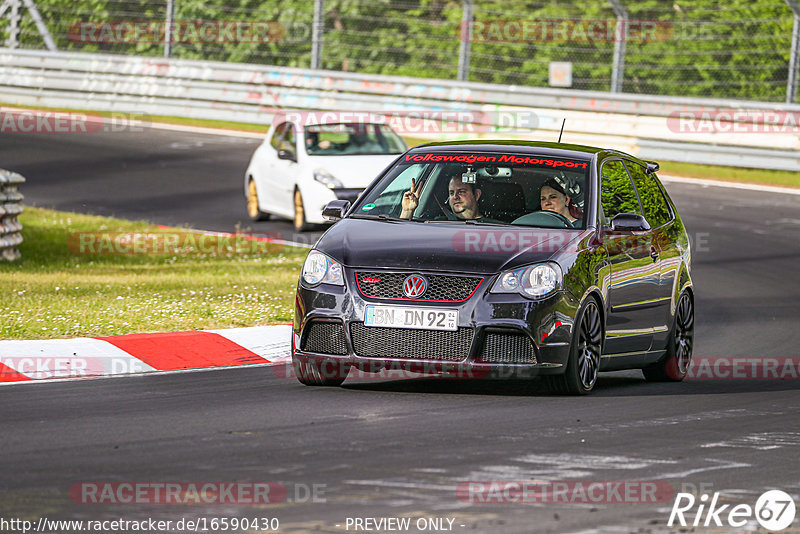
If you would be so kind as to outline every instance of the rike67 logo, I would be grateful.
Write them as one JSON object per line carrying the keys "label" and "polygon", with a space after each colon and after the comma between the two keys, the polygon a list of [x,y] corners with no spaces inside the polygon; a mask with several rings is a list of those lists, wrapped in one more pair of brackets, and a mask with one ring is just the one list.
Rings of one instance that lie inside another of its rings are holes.
{"label": "rike67 logo", "polygon": [[754,519],[763,528],[771,532],[777,532],[787,528],[794,522],[796,510],[794,501],[790,495],[780,490],[769,490],[762,494],[757,500],[754,507],[748,504],[719,504],[720,493],[715,491],[711,497],[707,494],[702,494],[698,499],[693,493],[678,493],[672,508],[668,522],[668,526],[695,527],[728,527],[743,528]]}

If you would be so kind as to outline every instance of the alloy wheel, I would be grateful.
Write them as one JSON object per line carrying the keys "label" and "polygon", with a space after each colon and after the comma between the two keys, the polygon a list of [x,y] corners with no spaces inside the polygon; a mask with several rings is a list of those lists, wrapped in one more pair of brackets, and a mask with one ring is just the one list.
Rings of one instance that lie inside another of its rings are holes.
{"label": "alloy wheel", "polygon": [[582,317],[579,336],[579,343],[577,348],[578,354],[578,374],[583,388],[587,390],[593,388],[598,376],[600,357],[602,338],[602,331],[600,315],[595,303],[590,303],[586,308]]}
{"label": "alloy wheel", "polygon": [[684,294],[680,300],[676,312],[675,336],[674,337],[676,361],[680,375],[686,374],[691,364],[693,345],[694,316],[693,307],[688,295]]}

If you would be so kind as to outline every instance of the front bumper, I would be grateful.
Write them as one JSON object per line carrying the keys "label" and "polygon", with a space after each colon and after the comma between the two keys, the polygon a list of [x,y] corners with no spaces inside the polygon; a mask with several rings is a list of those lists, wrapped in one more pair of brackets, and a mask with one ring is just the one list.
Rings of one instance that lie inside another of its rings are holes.
{"label": "front bumper", "polygon": [[561,290],[542,300],[529,300],[519,295],[489,294],[488,290],[494,282],[495,276],[485,276],[477,291],[463,303],[413,302],[414,307],[457,309],[458,317],[458,332],[370,327],[363,326],[367,304],[409,306],[402,300],[376,299],[364,296],[357,287],[354,270],[345,268],[345,286],[322,284],[313,288],[298,285],[293,326],[292,352],[295,359],[313,360],[322,365],[334,363],[340,370],[354,366],[363,371],[372,373],[387,369],[440,374],[460,378],[518,378],[563,372],[568,359],[573,322],[579,304],[568,291]]}

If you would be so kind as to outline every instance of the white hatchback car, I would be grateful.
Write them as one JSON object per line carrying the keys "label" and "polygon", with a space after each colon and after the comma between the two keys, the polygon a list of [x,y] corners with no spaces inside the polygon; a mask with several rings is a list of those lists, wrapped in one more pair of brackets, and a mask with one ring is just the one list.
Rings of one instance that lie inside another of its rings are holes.
{"label": "white hatchback car", "polygon": [[373,179],[407,149],[406,143],[389,125],[374,123],[344,123],[309,125],[304,126],[290,120],[273,124],[261,145],[255,150],[245,175],[245,191],[248,215],[254,220],[265,220],[271,215],[292,219],[297,231],[307,230],[312,225],[327,222],[322,216],[322,208],[331,200],[344,199],[353,202]]}

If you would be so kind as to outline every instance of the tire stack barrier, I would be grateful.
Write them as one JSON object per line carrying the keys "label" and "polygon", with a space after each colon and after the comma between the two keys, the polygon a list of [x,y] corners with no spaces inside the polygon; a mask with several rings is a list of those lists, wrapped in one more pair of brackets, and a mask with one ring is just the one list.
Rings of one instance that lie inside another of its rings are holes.
{"label": "tire stack barrier", "polygon": [[22,201],[24,197],[18,190],[20,185],[25,182],[25,178],[17,173],[0,169],[0,259],[11,261],[18,259],[21,255],[17,247],[23,240],[21,233],[22,225],[16,217],[23,211]]}

